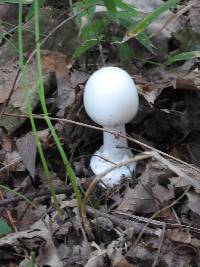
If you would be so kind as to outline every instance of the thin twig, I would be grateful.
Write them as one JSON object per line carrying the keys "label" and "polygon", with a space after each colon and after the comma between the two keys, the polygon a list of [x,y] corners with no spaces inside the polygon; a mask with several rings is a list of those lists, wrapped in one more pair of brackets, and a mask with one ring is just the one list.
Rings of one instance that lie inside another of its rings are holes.
{"label": "thin twig", "polygon": [[[116,136],[119,136],[125,138],[130,141],[135,143],[147,149],[147,150],[151,150],[157,152],[161,155],[173,160],[174,160],[179,163],[183,164],[188,167],[200,173],[200,169],[182,160],[168,154],[155,148],[140,141],[125,134],[123,134],[113,130],[102,128],[100,127],[87,124],[72,120],[68,119],[61,118],[49,117],[50,120],[55,121],[59,121],[76,125],[83,127],[91,128],[92,129],[110,133]],[[26,114],[21,114],[21,115],[10,113],[2,113],[2,116],[7,116],[23,118],[28,118],[30,117]],[[32,114],[35,119],[39,119],[44,120],[45,118],[45,116],[36,114]]]}
{"label": "thin twig", "polygon": [[0,172],[1,172],[7,169],[11,166],[15,164],[15,163],[19,163],[22,159],[21,157],[18,157],[13,160],[8,164],[1,168],[0,167]]}
{"label": "thin twig", "polygon": [[[118,217],[108,213],[97,210],[88,206],[86,208],[88,214],[95,218],[101,216],[99,217],[104,217],[109,219],[110,220],[115,224],[119,225],[120,226],[124,226],[127,228],[133,227],[135,233],[139,233],[143,227],[144,225],[144,223],[142,223],[134,222],[134,221],[121,218]],[[145,234],[153,236],[159,236],[159,233],[155,231],[155,230],[151,228],[147,228],[146,230],[145,228]]]}

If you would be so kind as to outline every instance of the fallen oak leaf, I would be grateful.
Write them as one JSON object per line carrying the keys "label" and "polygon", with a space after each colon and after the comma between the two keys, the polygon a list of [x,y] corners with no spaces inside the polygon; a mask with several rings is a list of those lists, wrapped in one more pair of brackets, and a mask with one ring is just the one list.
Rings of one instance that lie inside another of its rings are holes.
{"label": "fallen oak leaf", "polygon": [[37,148],[36,144],[35,139],[31,132],[30,132],[21,138],[17,139],[16,144],[18,150],[24,164],[26,168],[29,172],[32,178],[34,179],[35,177],[35,164],[36,158]]}
{"label": "fallen oak leaf", "polygon": [[60,117],[63,117],[65,113],[65,109],[73,104],[75,100],[76,95],[70,77],[69,70],[71,66],[71,64],[67,57],[61,53],[48,51],[43,51],[43,67],[53,72],[55,72],[57,84],[57,88],[58,92],[56,100],[56,105],[59,110],[60,111],[56,114]]}

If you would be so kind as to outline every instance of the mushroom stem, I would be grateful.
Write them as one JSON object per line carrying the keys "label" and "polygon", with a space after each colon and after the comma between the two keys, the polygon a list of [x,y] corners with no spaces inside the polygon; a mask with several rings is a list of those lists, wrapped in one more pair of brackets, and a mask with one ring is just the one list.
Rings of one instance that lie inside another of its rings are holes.
{"label": "mushroom stem", "polygon": [[[107,154],[110,161],[117,162],[123,159],[124,157],[128,152],[128,144],[126,139],[118,135],[115,135],[108,132],[104,131],[103,138],[103,154]],[[108,129],[111,130],[124,134],[126,133],[125,126],[126,125],[119,125]]]}

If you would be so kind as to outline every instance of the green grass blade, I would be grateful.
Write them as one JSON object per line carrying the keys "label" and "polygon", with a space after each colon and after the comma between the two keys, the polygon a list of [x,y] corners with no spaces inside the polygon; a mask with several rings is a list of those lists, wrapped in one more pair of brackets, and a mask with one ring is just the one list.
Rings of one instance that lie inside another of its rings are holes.
{"label": "green grass blade", "polygon": [[126,11],[127,15],[131,16],[133,17],[138,15],[138,12],[136,7],[130,4],[126,3],[121,0],[114,0],[116,6],[121,9],[125,11]]}
{"label": "green grass blade", "polygon": [[89,39],[91,40],[87,40],[81,45],[76,49],[72,57],[74,60],[78,58],[92,48],[96,45],[98,44],[98,39]]}
{"label": "green grass blade", "polygon": [[68,174],[74,191],[79,205],[81,204],[81,194],[80,192],[77,184],[77,180],[74,172],[69,162],[61,143],[53,125],[48,115],[48,111],[46,105],[45,94],[43,81],[42,68],[41,58],[40,47],[40,43],[39,36],[40,38],[39,21],[38,7],[39,5],[38,0],[34,0],[35,20],[35,31],[36,51],[36,55],[38,71],[39,85],[39,92],[40,100],[45,120],[48,126],[56,144],[61,157],[65,166],[67,173]]}
{"label": "green grass blade", "polygon": [[15,194],[17,196],[25,200],[27,203],[28,204],[35,208],[36,210],[37,208],[37,207],[32,201],[22,194],[18,192],[13,189],[10,189],[9,187],[2,185],[0,185],[0,189],[4,191],[11,192]]}
{"label": "green grass blade", "polygon": [[145,32],[143,32],[139,33],[136,37],[136,38],[138,41],[139,42],[149,51],[153,54],[155,55],[156,54],[154,50],[155,47],[154,46],[151,42],[148,36]]}
{"label": "green grass blade", "polygon": [[21,75],[23,86],[25,97],[27,100],[27,109],[33,133],[36,143],[41,160],[44,171],[48,181],[49,186],[54,203],[56,210],[61,216],[61,212],[60,208],[56,195],[55,191],[52,185],[52,178],[48,168],[44,153],[42,147],[41,143],[38,136],[36,127],[34,119],[32,112],[32,105],[31,100],[28,93],[29,91],[29,87],[28,82],[26,77],[24,60],[23,49],[23,26],[22,28],[23,22],[22,20],[23,16],[23,0],[19,0],[19,11],[18,32],[18,36],[19,56],[19,62],[21,71]]}
{"label": "green grass blade", "polygon": [[169,1],[165,2],[157,8],[151,14],[147,16],[139,22],[133,27],[129,29],[124,38],[123,41],[126,41],[136,36],[140,33],[142,32],[154,21],[163,13],[168,10],[172,7],[176,6],[180,1],[181,0],[167,0]]}
{"label": "green grass blade", "polygon": [[[34,15],[34,3],[32,3],[29,9],[28,13],[26,17],[26,21],[30,20]],[[39,2],[38,9],[39,7],[38,11],[39,13],[39,10],[44,4],[46,0],[39,0]]]}
{"label": "green grass blade", "polygon": [[164,62],[165,66],[166,64],[167,66],[172,64],[178,61],[189,60],[191,59],[200,57],[200,51],[192,51],[188,52],[184,52],[179,54],[172,55],[168,57],[167,61]]}
{"label": "green grass blade", "polygon": [[31,257],[29,258],[31,258],[29,263],[28,266],[29,267],[35,267],[36,265],[35,266],[36,259],[36,255],[35,251],[32,251],[31,253]]}

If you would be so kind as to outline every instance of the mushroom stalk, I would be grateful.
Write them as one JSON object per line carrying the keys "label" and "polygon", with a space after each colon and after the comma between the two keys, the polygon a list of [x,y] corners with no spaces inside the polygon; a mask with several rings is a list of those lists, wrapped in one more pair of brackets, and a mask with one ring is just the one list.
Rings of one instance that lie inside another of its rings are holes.
{"label": "mushroom stalk", "polygon": [[[124,157],[127,153],[128,148],[128,144],[126,138],[124,138],[116,134],[115,136],[114,134],[104,131],[103,136],[103,153],[108,154],[109,156],[110,161],[117,162],[123,159]],[[120,125],[115,127],[109,128],[109,130],[115,131],[119,133],[124,134],[126,133],[125,126],[126,125]]]}

